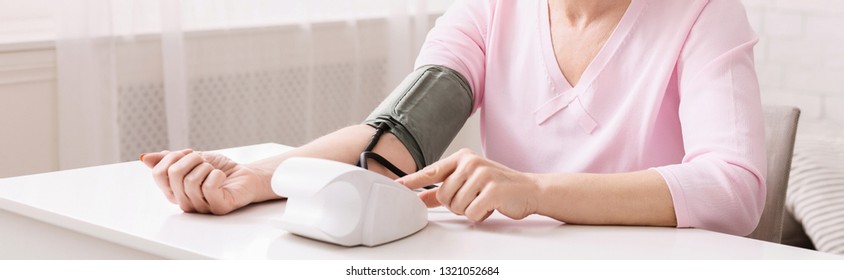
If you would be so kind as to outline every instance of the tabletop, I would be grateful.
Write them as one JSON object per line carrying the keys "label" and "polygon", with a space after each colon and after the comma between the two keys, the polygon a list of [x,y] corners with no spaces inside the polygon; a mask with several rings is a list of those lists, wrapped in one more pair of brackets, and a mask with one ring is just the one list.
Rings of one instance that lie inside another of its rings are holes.
{"label": "tabletop", "polygon": [[[516,221],[496,213],[483,223],[473,223],[442,208],[429,209],[429,224],[417,234],[377,247],[344,247],[313,240],[291,234],[281,229],[278,219],[285,210],[285,201],[273,201],[252,205],[224,216],[183,213],[178,206],[168,202],[155,185],[149,169],[138,161],[0,179],[0,209],[164,258],[183,259],[295,259],[302,260],[325,259],[661,259],[842,259],[839,256],[793,247],[698,229],[684,229],[653,227],[567,225],[549,218],[535,215]],[[217,151],[239,162],[249,162],[289,150],[288,146],[269,143]]]}

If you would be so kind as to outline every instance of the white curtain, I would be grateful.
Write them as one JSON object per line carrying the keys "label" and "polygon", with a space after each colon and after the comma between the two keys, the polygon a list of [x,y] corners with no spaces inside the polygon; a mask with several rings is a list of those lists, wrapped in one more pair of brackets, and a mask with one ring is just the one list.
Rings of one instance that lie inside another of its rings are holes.
{"label": "white curtain", "polygon": [[131,160],[142,152],[191,147],[205,150],[268,142],[299,145],[334,129],[359,122],[409,72],[425,34],[450,0],[328,0],[306,1],[282,0],[56,0],[59,132],[59,164],[61,169]]}

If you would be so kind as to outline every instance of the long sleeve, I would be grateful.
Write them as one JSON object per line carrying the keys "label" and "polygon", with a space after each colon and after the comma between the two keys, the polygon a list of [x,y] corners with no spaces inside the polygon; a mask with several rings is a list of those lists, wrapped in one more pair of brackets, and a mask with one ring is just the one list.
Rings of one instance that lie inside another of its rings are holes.
{"label": "long sleeve", "polygon": [[[739,235],[750,234],[757,224],[764,206],[766,166],[763,124],[758,84],[753,63],[753,48],[757,40],[739,0],[655,1],[634,0],[611,38],[614,43],[604,47],[583,80],[574,87],[566,83],[557,63],[548,29],[548,7],[545,1],[458,0],[437,22],[423,46],[415,65],[441,65],[455,70],[467,78],[475,98],[474,108],[482,107],[481,130],[484,152],[487,157],[520,171],[538,173],[559,172],[615,173],[654,168],[663,176],[670,190],[679,227],[693,227]],[[535,123],[534,112],[546,104],[559,104],[558,108],[542,123]],[[584,130],[584,120],[591,120],[591,129]]]}
{"label": "long sleeve", "polygon": [[745,11],[739,2],[734,0],[711,0],[702,11],[690,32],[681,53],[677,66],[680,100],[679,113],[685,154],[682,163],[655,168],[666,180],[673,198],[678,227],[693,227],[740,235],[746,235],[752,232],[760,219],[765,200],[766,155],[759,88],[754,68],[753,47],[758,39],[746,19]]}
{"label": "long sleeve", "polygon": [[479,108],[483,98],[485,75],[485,41],[492,10],[490,1],[466,0],[458,0],[451,6],[443,16],[438,19],[435,26],[428,34],[416,62],[416,68],[426,65],[441,65],[457,71],[467,79],[474,95],[475,103],[472,110]]}

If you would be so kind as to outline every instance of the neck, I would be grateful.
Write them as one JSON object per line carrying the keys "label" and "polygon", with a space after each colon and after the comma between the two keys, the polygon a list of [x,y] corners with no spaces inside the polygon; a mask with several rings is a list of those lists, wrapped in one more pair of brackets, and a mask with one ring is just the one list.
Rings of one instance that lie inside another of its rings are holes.
{"label": "neck", "polygon": [[552,13],[557,13],[572,26],[580,27],[584,27],[607,14],[615,12],[623,12],[632,0],[549,0],[549,6],[551,9]]}

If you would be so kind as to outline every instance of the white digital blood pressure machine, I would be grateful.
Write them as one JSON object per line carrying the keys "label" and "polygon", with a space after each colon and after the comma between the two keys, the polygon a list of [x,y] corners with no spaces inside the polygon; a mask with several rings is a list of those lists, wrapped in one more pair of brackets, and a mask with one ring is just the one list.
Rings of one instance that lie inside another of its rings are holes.
{"label": "white digital blood pressure machine", "polygon": [[272,188],[275,193],[288,199],[285,211],[281,218],[282,228],[294,234],[314,239],[346,246],[366,245],[371,247],[397,240],[415,233],[427,226],[427,208],[415,192],[387,177],[352,165],[328,160],[311,158],[289,158],[276,169],[272,178]]}

